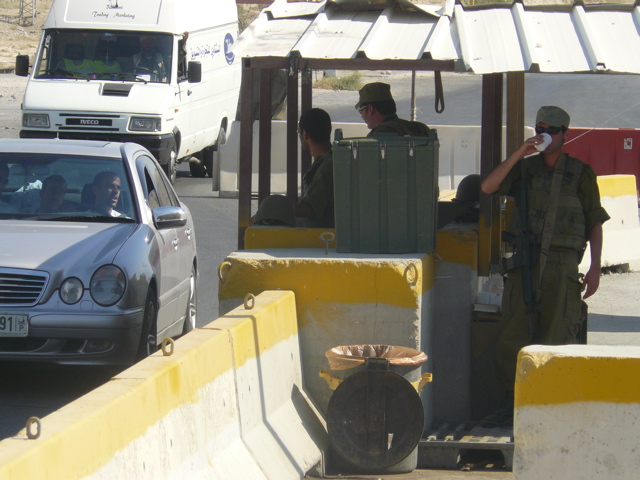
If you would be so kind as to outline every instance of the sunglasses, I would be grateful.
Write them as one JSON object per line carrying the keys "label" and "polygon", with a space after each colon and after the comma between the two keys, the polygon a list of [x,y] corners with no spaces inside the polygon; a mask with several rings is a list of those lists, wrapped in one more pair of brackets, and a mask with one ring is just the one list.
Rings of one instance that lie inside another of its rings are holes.
{"label": "sunglasses", "polygon": [[541,135],[539,134],[547,133],[552,136],[557,134],[562,131],[564,131],[564,127],[559,127],[551,126],[546,128],[541,126],[536,126],[535,129],[536,134]]}
{"label": "sunglasses", "polygon": [[362,111],[368,108],[369,104],[364,104],[366,105],[361,105],[360,107],[356,107],[356,110],[360,113],[362,113]]}

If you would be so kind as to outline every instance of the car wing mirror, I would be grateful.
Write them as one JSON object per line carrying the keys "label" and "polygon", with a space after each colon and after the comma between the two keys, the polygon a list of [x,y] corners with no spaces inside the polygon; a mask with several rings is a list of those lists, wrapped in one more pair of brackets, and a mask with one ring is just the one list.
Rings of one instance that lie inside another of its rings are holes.
{"label": "car wing mirror", "polygon": [[188,61],[188,83],[198,83],[202,81],[202,66],[200,62],[194,61]]}
{"label": "car wing mirror", "polygon": [[18,76],[22,76],[26,77],[29,73],[29,55],[17,55],[15,65],[15,74]]}
{"label": "car wing mirror", "polygon": [[158,207],[152,210],[154,224],[158,230],[181,227],[187,224],[187,216],[185,211],[181,207],[169,206],[164,207]]}

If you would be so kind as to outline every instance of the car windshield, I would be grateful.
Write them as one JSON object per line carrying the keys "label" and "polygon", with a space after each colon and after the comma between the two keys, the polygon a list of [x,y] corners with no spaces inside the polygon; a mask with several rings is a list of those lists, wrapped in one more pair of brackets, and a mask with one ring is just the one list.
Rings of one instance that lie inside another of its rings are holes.
{"label": "car windshield", "polygon": [[56,221],[105,222],[137,222],[137,213],[133,203],[130,181],[122,160],[118,159],[75,155],[20,153],[0,153],[0,219]]}
{"label": "car windshield", "polygon": [[172,52],[172,43],[173,39],[171,35],[145,32],[133,32],[68,29],[50,29],[45,32],[43,44],[35,63],[35,78],[69,78],[89,80],[103,80],[165,83],[169,83],[171,78]]}

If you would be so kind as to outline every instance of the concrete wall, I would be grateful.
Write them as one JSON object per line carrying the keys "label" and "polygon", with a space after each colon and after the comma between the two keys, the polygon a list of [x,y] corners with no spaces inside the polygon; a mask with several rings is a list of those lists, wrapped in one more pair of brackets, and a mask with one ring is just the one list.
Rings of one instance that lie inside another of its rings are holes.
{"label": "concrete wall", "polygon": [[175,342],[175,353],[169,357],[158,353],[116,376],[111,381],[43,419],[40,438],[31,441],[19,436],[0,442],[0,480],[53,480],[74,478],[109,479],[153,478],[160,479],[298,479],[321,460],[321,450],[329,445],[323,425],[302,390],[301,369],[294,294],[283,292],[264,292],[245,307],[240,308]]}
{"label": "concrete wall", "polygon": [[519,355],[515,391],[514,437],[516,442],[514,461],[514,478],[518,480],[538,480],[597,479],[636,480],[640,469],[640,457],[637,450],[639,442],[640,390],[637,379],[640,375],[640,347],[575,345],[554,347],[537,345],[524,348]]}
{"label": "concrete wall", "polygon": [[[437,131],[440,145],[439,150],[439,187],[441,191],[456,189],[461,179],[470,174],[480,173],[480,126],[462,126],[432,125]],[[220,195],[230,197],[237,196],[238,188],[239,140],[240,133],[239,122],[232,122],[226,142],[221,148]],[[286,143],[282,139],[286,138],[286,121],[272,121],[272,144],[271,151],[272,171],[271,182],[272,193],[284,193],[286,189]],[[344,137],[364,137],[370,132],[364,123],[346,123],[334,122],[333,131],[341,127]],[[253,167],[252,190],[257,192],[258,178],[258,123],[255,121],[253,133]],[[533,128],[525,127],[526,138],[534,135]],[[507,132],[505,127],[503,138]]]}

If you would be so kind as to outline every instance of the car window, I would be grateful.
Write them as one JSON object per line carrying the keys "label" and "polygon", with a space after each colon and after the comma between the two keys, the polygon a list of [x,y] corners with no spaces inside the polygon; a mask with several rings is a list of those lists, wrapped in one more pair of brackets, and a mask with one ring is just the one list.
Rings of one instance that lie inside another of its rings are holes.
{"label": "car window", "polygon": [[[7,153],[0,153],[0,218],[7,218],[36,220],[103,221],[113,221],[117,218],[129,220],[137,220],[136,210],[133,205],[129,177],[121,159],[91,156],[59,154]],[[96,178],[101,182],[96,186]]]}
{"label": "car window", "polygon": [[145,195],[151,209],[161,206],[179,206],[179,202],[173,190],[169,185],[164,175],[158,166],[156,162],[144,155],[139,159],[145,180]]}

